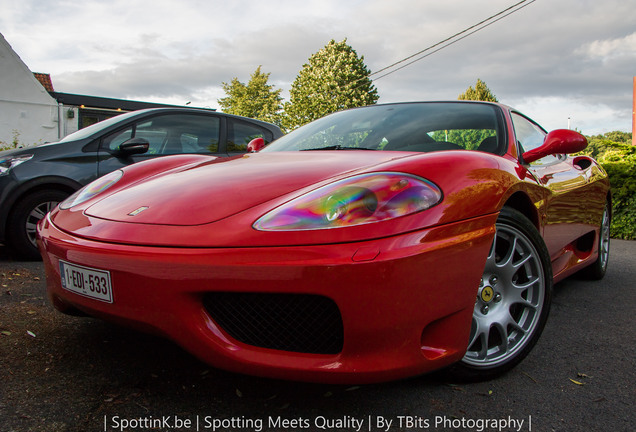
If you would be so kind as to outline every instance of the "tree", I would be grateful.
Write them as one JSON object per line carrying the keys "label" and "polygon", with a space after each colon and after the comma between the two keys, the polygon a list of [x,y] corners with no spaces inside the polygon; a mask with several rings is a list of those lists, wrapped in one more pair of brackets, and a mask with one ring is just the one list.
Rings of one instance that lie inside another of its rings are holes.
{"label": "tree", "polygon": [[375,104],[379,98],[377,90],[369,77],[370,71],[364,63],[364,57],[359,57],[354,49],[346,43],[346,39],[340,42],[336,42],[332,39],[326,46],[311,56],[300,72],[293,83],[290,92],[290,101],[285,104],[285,112],[283,124],[287,129],[292,129],[336,111],[344,109]]}
{"label": "tree", "polygon": [[471,86],[467,89],[465,93],[459,95],[458,99],[461,100],[487,101],[494,102],[498,102],[496,97],[487,86],[481,79],[477,79],[477,82],[475,88]]}
{"label": "tree", "polygon": [[222,83],[223,89],[228,96],[217,101],[225,113],[243,116],[279,124],[282,107],[281,89],[274,89],[274,86],[267,83],[270,73],[262,73],[260,65],[251,76],[247,85],[239,81],[238,78],[233,78],[231,83]]}

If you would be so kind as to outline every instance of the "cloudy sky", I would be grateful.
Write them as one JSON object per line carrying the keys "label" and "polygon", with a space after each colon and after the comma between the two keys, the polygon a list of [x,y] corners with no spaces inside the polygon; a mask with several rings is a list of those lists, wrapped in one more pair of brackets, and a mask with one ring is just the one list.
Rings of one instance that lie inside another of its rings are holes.
{"label": "cloudy sky", "polygon": [[[521,0],[221,0],[49,0],[0,0],[0,32],[32,71],[50,73],[56,91],[98,96],[218,108],[217,98],[225,96],[220,85],[236,77],[244,83],[259,65],[286,98],[295,77],[309,57],[332,40],[347,40],[373,72],[423,50],[516,4]],[[382,102],[454,99],[481,78],[501,102],[518,108],[550,130],[570,126],[590,135],[615,130],[631,131],[633,78],[636,74],[636,26],[633,19],[636,0],[527,0],[524,8],[479,31],[407,67],[375,81]]]}

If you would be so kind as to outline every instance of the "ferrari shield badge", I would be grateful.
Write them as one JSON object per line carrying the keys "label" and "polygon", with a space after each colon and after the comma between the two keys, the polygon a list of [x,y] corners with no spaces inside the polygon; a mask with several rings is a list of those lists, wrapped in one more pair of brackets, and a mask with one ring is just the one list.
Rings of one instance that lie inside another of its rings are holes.
{"label": "ferrari shield badge", "polygon": [[130,216],[135,216],[148,209],[150,207],[146,206],[142,206],[133,211],[127,214]]}

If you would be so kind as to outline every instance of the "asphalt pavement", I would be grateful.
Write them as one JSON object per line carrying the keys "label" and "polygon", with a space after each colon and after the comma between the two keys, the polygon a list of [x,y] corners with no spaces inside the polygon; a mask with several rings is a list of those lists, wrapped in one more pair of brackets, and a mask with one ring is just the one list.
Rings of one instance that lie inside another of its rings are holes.
{"label": "asphalt pavement", "polygon": [[229,373],[208,367],[169,341],[116,326],[95,319],[66,316],[54,311],[45,298],[45,280],[41,263],[17,262],[10,260],[5,247],[0,246],[0,432],[187,431],[378,431],[613,431],[636,431],[636,283],[636,242],[613,240],[609,267],[605,280],[592,282],[573,277],[556,286],[551,315],[540,341],[525,361],[505,376],[489,382],[470,384],[452,383],[439,373],[391,383],[360,386],[319,385],[272,380]]}

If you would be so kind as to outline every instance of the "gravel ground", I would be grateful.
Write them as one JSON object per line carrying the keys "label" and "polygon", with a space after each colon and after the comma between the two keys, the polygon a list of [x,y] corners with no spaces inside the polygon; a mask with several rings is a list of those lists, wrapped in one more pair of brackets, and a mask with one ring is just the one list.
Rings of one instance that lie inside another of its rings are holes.
{"label": "gravel ground", "polygon": [[[118,327],[95,319],[66,316],[53,310],[44,297],[45,282],[41,263],[15,262],[8,257],[5,249],[0,245],[0,432],[173,431],[217,430],[246,432],[319,430],[412,431],[430,430],[507,431],[635,431],[634,407],[636,403],[636,321],[635,316],[636,242],[614,241],[608,276],[600,283],[571,278],[557,285],[550,320],[539,343],[523,363],[502,378],[484,383],[456,385],[435,374],[392,383],[363,386],[316,385],[263,379],[229,373],[206,366],[168,340]],[[488,420],[509,421],[504,427],[483,423]]]}

